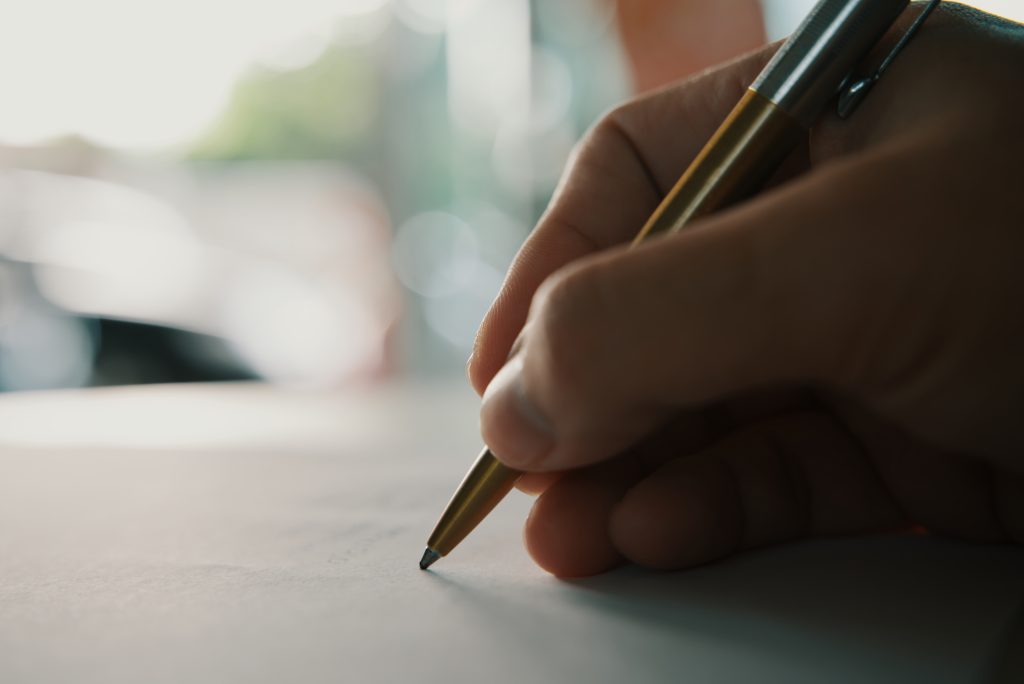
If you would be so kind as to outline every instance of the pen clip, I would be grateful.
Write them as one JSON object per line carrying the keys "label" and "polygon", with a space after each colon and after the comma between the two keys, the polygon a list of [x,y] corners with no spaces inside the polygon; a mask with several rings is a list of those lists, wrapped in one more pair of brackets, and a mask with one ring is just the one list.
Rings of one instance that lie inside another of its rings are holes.
{"label": "pen clip", "polygon": [[846,119],[853,113],[898,54],[916,33],[930,14],[939,4],[941,0],[931,0],[922,10],[872,75],[855,80],[849,79],[841,86],[837,108],[837,112],[840,118]]}

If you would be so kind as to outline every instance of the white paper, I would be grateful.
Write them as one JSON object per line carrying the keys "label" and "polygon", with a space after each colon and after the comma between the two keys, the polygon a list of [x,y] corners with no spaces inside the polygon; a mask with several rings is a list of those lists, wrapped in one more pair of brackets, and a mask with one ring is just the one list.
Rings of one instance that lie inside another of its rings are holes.
{"label": "white paper", "polygon": [[929,539],[888,539],[817,542],[764,551],[689,572],[660,574],[630,569],[583,581],[558,581],[534,567],[520,544],[520,527],[530,500],[516,492],[455,552],[424,573],[417,566],[427,533],[477,450],[476,399],[459,386],[415,386],[356,391],[341,395],[304,395],[245,386],[163,387],[0,397],[0,683],[19,682],[932,682],[1003,681],[1010,629],[1024,602],[1024,552],[1015,548],[974,546]]}

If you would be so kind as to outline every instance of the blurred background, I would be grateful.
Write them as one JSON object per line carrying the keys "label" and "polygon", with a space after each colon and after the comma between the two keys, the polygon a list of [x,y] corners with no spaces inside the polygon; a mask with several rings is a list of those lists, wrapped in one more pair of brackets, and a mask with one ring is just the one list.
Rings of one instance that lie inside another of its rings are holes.
{"label": "blurred background", "polygon": [[[612,105],[790,33],[813,2],[806,0],[324,0],[36,0],[5,4],[0,19],[0,390],[258,378],[303,386],[332,386],[394,376],[461,374],[475,331],[517,249],[548,201],[575,141]],[[992,0],[977,6],[1024,21],[1024,1]]]}

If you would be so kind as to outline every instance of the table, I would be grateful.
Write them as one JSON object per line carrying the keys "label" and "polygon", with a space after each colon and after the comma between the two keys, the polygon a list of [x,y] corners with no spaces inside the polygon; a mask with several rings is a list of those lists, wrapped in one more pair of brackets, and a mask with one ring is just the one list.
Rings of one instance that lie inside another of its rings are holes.
{"label": "table", "polygon": [[655,573],[629,568],[588,580],[560,581],[533,566],[518,540],[529,498],[516,492],[453,554],[426,573],[416,568],[426,534],[478,447],[476,398],[459,383],[405,383],[308,393],[253,384],[161,386],[0,395],[0,682],[745,682],[1024,682],[1024,550],[919,537],[819,541],[761,551],[684,573]]}

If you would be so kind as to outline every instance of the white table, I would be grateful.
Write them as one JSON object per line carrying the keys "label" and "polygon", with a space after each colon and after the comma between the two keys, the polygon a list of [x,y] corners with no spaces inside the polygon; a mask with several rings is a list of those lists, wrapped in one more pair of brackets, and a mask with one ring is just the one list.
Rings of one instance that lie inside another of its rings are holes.
{"label": "white table", "polygon": [[816,542],[760,552],[686,573],[658,574],[629,569],[585,581],[561,582],[534,568],[519,543],[519,527],[530,501],[516,493],[455,553],[426,574],[416,568],[426,534],[477,447],[476,399],[459,385],[387,386],[334,394],[305,394],[252,385],[129,388],[0,396],[0,683],[37,682],[947,682],[1024,682],[1024,549],[973,546],[922,538]]}

